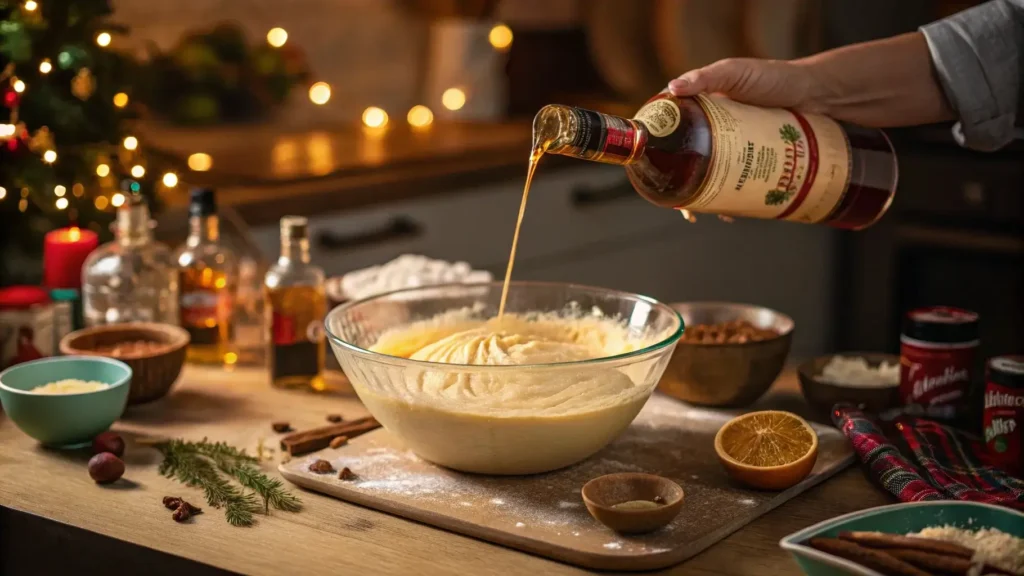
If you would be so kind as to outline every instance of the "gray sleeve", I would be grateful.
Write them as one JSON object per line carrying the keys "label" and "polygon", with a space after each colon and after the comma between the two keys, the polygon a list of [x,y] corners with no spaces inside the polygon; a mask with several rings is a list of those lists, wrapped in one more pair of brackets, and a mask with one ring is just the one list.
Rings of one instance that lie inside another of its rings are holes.
{"label": "gray sleeve", "polygon": [[952,131],[960,144],[972,149],[990,151],[1006,145],[1019,133],[1015,125],[1022,120],[1022,77],[1024,73],[1024,0],[994,0],[922,27],[938,77],[948,100],[960,119]]}

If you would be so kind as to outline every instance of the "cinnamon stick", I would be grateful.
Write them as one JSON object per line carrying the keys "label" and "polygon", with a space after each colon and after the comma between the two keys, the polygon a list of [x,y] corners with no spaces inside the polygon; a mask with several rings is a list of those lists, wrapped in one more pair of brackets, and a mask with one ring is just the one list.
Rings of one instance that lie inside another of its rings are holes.
{"label": "cinnamon stick", "polygon": [[323,449],[328,447],[333,439],[340,436],[346,436],[350,439],[380,427],[379,423],[371,416],[333,425],[297,432],[284,437],[280,440],[281,450],[287,450],[292,457]]}
{"label": "cinnamon stick", "polygon": [[925,551],[900,548],[891,548],[884,551],[899,559],[931,572],[958,576],[967,574],[972,565],[971,560],[955,556]]}
{"label": "cinnamon stick", "polygon": [[957,544],[933,539],[877,532],[857,531],[848,531],[839,533],[839,538],[873,548],[902,548],[948,555],[968,559],[972,558],[974,554],[973,550]]}
{"label": "cinnamon stick", "polygon": [[812,538],[807,543],[811,547],[851,561],[889,576],[931,576],[931,574],[884,552],[866,547],[847,540],[843,540],[835,538]]}

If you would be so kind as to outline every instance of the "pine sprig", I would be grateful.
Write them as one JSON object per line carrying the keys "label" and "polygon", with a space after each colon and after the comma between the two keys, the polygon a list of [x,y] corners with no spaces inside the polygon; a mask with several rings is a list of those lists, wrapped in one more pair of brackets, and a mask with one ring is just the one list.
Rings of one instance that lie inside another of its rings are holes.
{"label": "pine sprig", "polygon": [[[262,513],[269,513],[270,507],[280,510],[294,512],[301,508],[301,500],[286,489],[281,481],[268,477],[257,468],[257,459],[223,442],[212,443],[204,439],[199,442],[172,440],[155,445],[165,457],[158,469],[163,476],[176,479],[189,486],[201,488],[208,503],[215,508],[224,508],[227,521],[234,526],[249,526],[255,523],[253,514],[261,511],[256,495],[263,499]],[[253,492],[245,492],[220,474],[218,470],[236,479],[241,486]]]}

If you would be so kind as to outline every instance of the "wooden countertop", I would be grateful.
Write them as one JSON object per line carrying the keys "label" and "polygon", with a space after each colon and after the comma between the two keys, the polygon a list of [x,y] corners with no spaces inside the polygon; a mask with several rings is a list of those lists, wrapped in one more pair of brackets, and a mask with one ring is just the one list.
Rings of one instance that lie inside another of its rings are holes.
{"label": "wooden countertop", "polygon": [[[203,506],[202,493],[157,475],[158,452],[132,442],[139,434],[222,440],[253,451],[260,437],[275,445],[271,421],[287,420],[300,429],[324,424],[326,413],[340,413],[350,419],[366,413],[358,400],[269,389],[264,371],[243,369],[233,372],[187,367],[173,394],[158,402],[133,409],[114,427],[129,440],[125,479],[107,488],[93,484],[86,471],[87,455],[44,450],[0,412],[0,573],[13,574],[104,569],[105,573],[199,574],[231,572],[249,574],[394,574],[550,575],[587,573],[582,570],[303,491],[304,509],[298,513],[274,512],[250,528],[229,527],[220,511],[211,509],[188,525],[177,525],[160,503],[164,495],[179,495]],[[856,466],[763,516],[691,560],[661,573],[670,574],[770,576],[799,573],[795,563],[776,544],[782,536],[830,517],[893,501],[887,494],[872,486]],[[793,371],[785,373],[760,405],[806,412]],[[275,464],[265,467],[277,476]]]}

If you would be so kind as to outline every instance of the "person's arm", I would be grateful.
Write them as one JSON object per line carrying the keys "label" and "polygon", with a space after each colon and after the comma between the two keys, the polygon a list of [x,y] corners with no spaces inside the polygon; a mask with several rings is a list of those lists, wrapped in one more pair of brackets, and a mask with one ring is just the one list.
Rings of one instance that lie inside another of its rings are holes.
{"label": "person's arm", "polygon": [[680,97],[705,92],[720,92],[736,100],[762,106],[785,107],[826,114],[837,119],[868,126],[887,127],[918,125],[958,119],[958,140],[968,147],[985,150],[996,149],[1012,140],[1021,94],[1020,78],[1024,70],[1024,0],[995,0],[925,27],[919,32],[840,48],[795,61],[775,61],[752,59],[728,59],[687,73],[670,83],[670,90]]}

